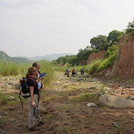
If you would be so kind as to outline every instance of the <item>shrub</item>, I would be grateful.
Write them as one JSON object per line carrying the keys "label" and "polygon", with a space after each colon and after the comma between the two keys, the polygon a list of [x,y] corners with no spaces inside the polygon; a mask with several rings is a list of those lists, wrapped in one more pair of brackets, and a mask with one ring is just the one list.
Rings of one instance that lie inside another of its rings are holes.
{"label": "shrub", "polygon": [[109,67],[111,67],[116,59],[117,54],[116,53],[112,55],[108,58],[102,61],[98,67],[97,72],[99,72]]}
{"label": "shrub", "polygon": [[97,70],[102,61],[103,60],[95,60],[95,61],[85,67],[85,71],[89,74],[91,75],[95,73]]}

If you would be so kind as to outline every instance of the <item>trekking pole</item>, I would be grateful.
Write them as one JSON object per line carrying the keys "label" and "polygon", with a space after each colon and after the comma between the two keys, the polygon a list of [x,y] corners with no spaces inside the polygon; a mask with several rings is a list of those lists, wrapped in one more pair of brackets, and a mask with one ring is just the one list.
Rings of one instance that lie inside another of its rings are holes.
{"label": "trekking pole", "polygon": [[19,97],[22,109],[23,111],[23,104],[20,94]]}
{"label": "trekking pole", "polygon": [[22,112],[24,116],[24,111],[23,102],[21,98],[21,92],[19,92],[19,97],[22,109]]}

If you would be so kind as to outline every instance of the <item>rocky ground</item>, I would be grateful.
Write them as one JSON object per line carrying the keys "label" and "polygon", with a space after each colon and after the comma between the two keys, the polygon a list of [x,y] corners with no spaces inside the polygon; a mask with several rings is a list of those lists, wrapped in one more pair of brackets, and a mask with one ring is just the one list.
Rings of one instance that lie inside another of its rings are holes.
{"label": "rocky ground", "polygon": [[43,91],[41,96],[40,109],[40,114],[43,119],[45,123],[44,125],[40,126],[40,130],[35,132],[29,132],[27,126],[28,106],[27,101],[24,101],[24,111],[22,111],[21,106],[17,97],[18,89],[18,83],[19,77],[6,77],[0,78],[0,91],[7,94],[7,102],[5,99],[4,103],[0,104],[0,133],[7,134],[23,134],[27,133],[40,134],[134,134],[134,108],[118,109],[109,108],[105,106],[100,106],[98,100],[100,96],[106,93],[111,94],[115,96],[121,96],[124,98],[129,98],[133,97],[133,87],[127,87],[115,81],[111,81],[111,82],[98,79],[94,79],[87,76],[81,76],[79,75],[75,77],[68,77],[64,76],[62,72],[57,72],[56,75],[55,80],[52,87]]}

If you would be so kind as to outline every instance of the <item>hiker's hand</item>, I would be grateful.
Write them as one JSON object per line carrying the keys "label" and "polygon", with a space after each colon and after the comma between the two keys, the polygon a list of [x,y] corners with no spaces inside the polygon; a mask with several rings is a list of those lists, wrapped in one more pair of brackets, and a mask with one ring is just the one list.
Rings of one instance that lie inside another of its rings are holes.
{"label": "hiker's hand", "polygon": [[34,109],[36,107],[36,103],[34,102],[32,102],[32,105]]}
{"label": "hiker's hand", "polygon": [[39,78],[42,80],[45,78],[43,77]]}

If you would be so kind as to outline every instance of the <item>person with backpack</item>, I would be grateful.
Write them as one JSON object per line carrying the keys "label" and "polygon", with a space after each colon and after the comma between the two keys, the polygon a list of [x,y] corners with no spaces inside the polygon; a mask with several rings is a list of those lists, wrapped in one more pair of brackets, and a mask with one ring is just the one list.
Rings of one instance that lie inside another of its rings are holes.
{"label": "person with backpack", "polygon": [[72,71],[72,76],[74,77],[76,72],[75,71],[74,67]]}
{"label": "person with backpack", "polygon": [[30,97],[28,97],[29,107],[30,105],[28,120],[28,126],[30,131],[33,131],[38,130],[35,126],[33,119],[36,119],[38,121],[38,125],[43,125],[44,123],[41,118],[38,114],[39,99],[39,95],[38,84],[36,80],[37,75],[37,71],[34,67],[30,67],[28,70],[28,73],[27,84],[29,87],[29,91]]}
{"label": "person with backpack", "polygon": [[82,67],[80,71],[82,76],[83,74],[84,76],[84,69]]}
{"label": "person with backpack", "polygon": [[44,83],[43,85],[42,80],[45,78],[43,77],[40,78],[41,72],[40,74],[39,68],[40,70],[40,64],[36,62],[35,61],[32,65],[33,68],[34,66],[37,72],[36,80],[38,84],[39,94],[39,101],[40,99],[40,93],[43,88],[44,88]]}
{"label": "person with backpack", "polygon": [[41,90],[44,86],[42,82],[42,81],[44,78],[45,77],[40,78],[41,72],[40,74],[39,68],[40,70],[40,64],[36,62],[32,64],[32,67],[35,67],[37,72],[37,78],[36,79],[38,80],[36,80],[40,86],[39,85],[40,89],[38,90]]}

